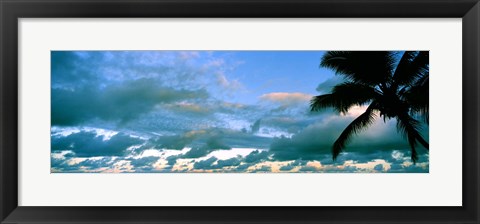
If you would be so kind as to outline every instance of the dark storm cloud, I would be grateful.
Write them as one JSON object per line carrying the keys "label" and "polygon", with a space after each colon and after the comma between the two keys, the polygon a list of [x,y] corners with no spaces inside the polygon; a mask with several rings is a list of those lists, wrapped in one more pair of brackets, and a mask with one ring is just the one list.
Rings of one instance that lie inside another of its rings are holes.
{"label": "dark storm cloud", "polygon": [[[160,105],[174,113],[180,113],[195,112],[189,105],[199,100],[203,102],[208,96],[207,91],[202,88],[201,80],[203,71],[198,68],[188,65],[183,56],[174,52],[132,51],[52,51],[51,55],[52,89],[52,125],[66,126],[81,125],[99,125],[99,120],[123,124],[132,120],[148,114]],[[185,104],[177,103],[177,102],[192,101]],[[182,107],[180,112],[177,107]],[[181,105],[187,105],[184,109]]]}
{"label": "dark storm cloud", "polygon": [[51,157],[51,166],[53,169],[57,169],[61,170],[65,167],[70,167],[67,163],[67,161],[65,159],[61,158],[57,158]]}
{"label": "dark storm cloud", "polygon": [[392,165],[391,163],[391,168],[386,172],[393,173],[428,173],[429,171],[429,166],[428,164],[424,166],[419,164],[406,166],[402,164],[394,163]]}
{"label": "dark storm cloud", "polygon": [[[244,157],[239,156],[230,158],[225,160],[219,160],[213,156],[206,160],[202,160],[195,163],[197,167],[202,167],[202,169],[221,169],[227,166],[237,166],[234,170],[240,171],[244,170],[251,166],[261,162],[268,161],[270,160],[271,153],[267,151],[263,151],[255,150],[250,153]],[[207,147],[201,148],[193,148],[185,154],[171,156],[167,158],[168,165],[172,166],[176,163],[177,159],[199,158],[205,156],[209,153],[213,151]],[[211,158],[215,158],[213,162]],[[214,164],[215,160],[217,162]]]}
{"label": "dark storm cloud", "polygon": [[289,171],[296,167],[301,166],[302,166],[306,165],[308,161],[307,161],[298,160],[294,161],[286,165],[281,167],[280,170],[281,171]]}
{"label": "dark storm cloud", "polygon": [[242,164],[238,166],[234,169],[234,171],[241,172],[242,172],[248,169],[252,164],[246,163],[244,164]]}
{"label": "dark storm cloud", "polygon": [[260,148],[264,149],[268,148],[268,147],[272,140],[271,138],[253,135],[248,133],[242,133],[244,132],[233,130],[235,131],[230,131],[224,132],[222,138],[225,143],[226,144],[233,148]]}
{"label": "dark storm cloud", "polygon": [[221,136],[212,136],[214,137],[210,137],[207,141],[205,147],[209,149],[231,149],[231,147],[222,142],[221,138],[223,137]]}
{"label": "dark storm cloud", "polygon": [[301,167],[299,171],[306,172],[313,172],[317,171],[317,168],[312,166],[305,166]]}
{"label": "dark storm cloud", "polygon": [[241,164],[241,159],[237,157],[233,157],[235,158],[232,158],[224,160],[218,160],[216,165],[215,168],[220,168],[220,169],[227,166],[237,166]]}
{"label": "dark storm cloud", "polygon": [[[195,137],[198,141],[191,144],[195,144],[192,148],[184,154],[177,155],[171,156],[167,158],[168,164],[171,166],[175,164],[178,158],[179,159],[198,158],[206,156],[210,153],[217,150],[228,150],[232,148],[223,142],[223,137],[225,136],[219,134],[218,130],[211,130],[207,131],[196,132]],[[203,161],[199,166],[203,166],[206,170],[206,166]],[[232,160],[230,161],[226,161],[220,162],[221,164],[225,162],[235,162]],[[191,132],[189,136],[193,135]]]}
{"label": "dark storm cloud", "polygon": [[[183,136],[187,135],[190,136],[195,136],[190,139],[190,144],[196,138],[200,138],[207,139],[203,142],[196,142],[194,146],[188,151],[184,154],[169,156],[167,159],[169,165],[174,165],[178,159],[199,158],[207,155],[212,152],[216,150],[227,150],[232,148],[222,142],[222,137],[215,133],[205,132],[196,132],[196,134],[190,133],[184,134]],[[192,145],[184,144],[184,147]]]}
{"label": "dark storm cloud", "polygon": [[171,166],[175,165],[177,160],[179,157],[177,156],[170,156],[166,158],[167,162],[167,165]]}
{"label": "dark storm cloud", "polygon": [[287,116],[283,115],[285,116],[268,116],[262,119],[262,126],[266,127],[270,127],[279,130],[285,131],[291,133],[296,133],[310,125],[320,118],[318,117],[309,117],[311,116],[306,117],[302,116],[303,117],[297,116],[298,117],[292,116]]}
{"label": "dark storm cloud", "polygon": [[[159,149],[171,149],[180,150],[186,147],[191,147],[192,151],[187,154],[194,153],[196,155],[201,152],[208,152],[215,150],[237,148],[235,147],[245,148],[249,148],[257,147],[268,148],[269,145],[272,139],[270,138],[253,135],[252,133],[247,133],[240,130],[235,130],[223,128],[211,128],[207,129],[186,132],[178,135],[152,137],[143,148],[144,149],[154,148]],[[206,155],[205,153],[200,156]],[[189,158],[195,158],[194,156]]]}
{"label": "dark storm cloud", "polygon": [[[331,157],[331,152],[333,144],[343,130],[354,118],[345,116],[332,116],[326,117],[311,125],[289,138],[284,137],[276,138],[270,146],[270,151],[273,153],[276,160],[294,160],[298,159],[311,160],[323,160],[327,157]],[[394,120],[387,121],[386,124],[378,119],[373,125],[364,131],[352,137],[351,141],[346,147],[345,152],[357,152],[351,156],[356,156],[360,155],[359,159],[351,158],[354,160],[362,159],[361,154],[368,155],[370,159],[375,157],[374,153],[378,151],[386,151],[390,153],[395,149],[409,148],[408,143],[397,131]],[[343,160],[342,154],[337,158]],[[423,152],[421,148],[418,152]]]}
{"label": "dark storm cloud", "polygon": [[143,140],[136,138],[131,137],[122,133],[119,133],[113,136],[108,140],[104,141],[103,136],[99,136],[94,132],[81,131],[83,132],[74,133],[65,137],[61,136],[52,136],[51,140],[52,152],[57,152],[61,151],[70,150],[78,157],[107,156],[122,156],[129,147],[143,143]]}
{"label": "dark storm cloud", "polygon": [[61,87],[70,89],[75,87],[79,85],[84,85],[99,79],[98,78],[95,73],[90,72],[91,65],[87,65],[83,63],[80,56],[72,52],[64,51],[51,51],[51,74],[52,72],[51,80],[53,88]]}
{"label": "dark storm cloud", "polygon": [[207,155],[214,150],[215,149],[213,149],[206,147],[202,147],[198,148],[193,148],[184,154],[182,155],[177,156],[177,158],[199,158]]}
{"label": "dark storm cloud", "polygon": [[262,151],[256,150],[252,152],[245,157],[244,161],[248,163],[257,163],[262,162],[268,160],[271,153],[267,151]]}
{"label": "dark storm cloud", "polygon": [[175,89],[159,85],[156,80],[150,79],[140,79],[132,81],[124,82],[107,86],[103,88],[87,87],[72,89],[52,88],[52,125],[74,125],[88,121],[95,118],[103,120],[124,123],[136,118],[153,110],[156,105],[164,103],[186,100],[190,99],[207,98],[208,94],[203,90],[197,90]]}
{"label": "dark storm cloud", "polygon": [[151,166],[160,159],[158,158],[160,157],[150,156],[149,157],[145,157],[136,159],[130,159],[130,164],[135,167]]}
{"label": "dark storm cloud", "polygon": [[216,160],[217,162],[217,158],[215,157],[211,157],[205,160],[199,161],[195,163],[194,164],[194,169],[209,169]]}
{"label": "dark storm cloud", "polygon": [[113,163],[117,161],[116,160],[111,158],[112,157],[103,157],[105,158],[97,159],[87,159],[77,164],[78,167],[84,167],[89,170],[93,170],[101,168],[110,168]]}
{"label": "dark storm cloud", "polygon": [[294,167],[295,166],[287,165],[285,166],[280,167],[280,169],[278,170],[283,171],[289,171],[293,169]]}
{"label": "dark storm cloud", "polygon": [[[410,156],[410,152],[407,150],[397,150],[392,153],[390,158],[386,160],[392,166],[388,172],[395,173],[424,173],[429,172],[429,164],[428,166],[429,158],[429,153],[425,150],[421,151],[418,157],[417,164],[411,164]],[[410,165],[406,165],[405,163],[406,162]]]}
{"label": "dark storm cloud", "polygon": [[93,171],[104,168],[109,170],[112,166],[118,159],[113,157],[91,158],[86,159],[78,163],[73,164],[68,164],[68,159],[62,158],[53,158],[52,156],[51,161],[52,172],[84,172]]}
{"label": "dark storm cloud", "polygon": [[288,160],[302,159],[309,160],[317,159],[323,155],[329,153],[329,148],[330,144],[322,142],[313,142],[305,141],[302,136],[294,136],[290,138],[283,137],[275,139],[270,148],[270,151],[274,154],[274,158],[279,161]]}
{"label": "dark storm cloud", "polygon": [[[130,79],[146,78],[160,75],[161,74],[169,78],[175,73],[173,68],[167,65],[169,56],[160,52],[147,52],[117,51],[113,52],[107,51],[51,51],[52,81],[52,87],[56,88],[60,86],[66,88],[97,85],[103,83],[111,81],[120,81]],[[182,74],[187,74],[189,73],[182,67]]]}
{"label": "dark storm cloud", "polygon": [[146,148],[150,148],[151,147],[161,149],[168,149],[181,150],[193,142],[193,141],[197,136],[194,134],[181,134],[183,135],[162,136],[151,139],[146,146]]}
{"label": "dark storm cloud", "polygon": [[151,138],[143,148],[144,149],[154,148],[159,149],[167,149],[180,150],[186,147],[190,147],[194,148],[203,149],[213,150],[217,149],[230,149],[231,147],[223,142],[224,135],[222,130],[218,129],[207,129],[205,130],[190,131],[182,134],[176,135],[168,135],[155,137]]}
{"label": "dark storm cloud", "polygon": [[133,169],[137,172],[151,172],[154,168],[153,169],[153,164],[159,160],[159,157],[151,156],[147,157],[146,157],[135,159],[130,159],[130,163],[133,167]]}
{"label": "dark storm cloud", "polygon": [[261,120],[260,118],[259,120],[255,121],[255,123],[251,125],[251,132],[254,133],[258,132],[260,128]]}
{"label": "dark storm cloud", "polygon": [[211,170],[215,170],[222,169],[226,167],[239,166],[241,163],[241,158],[239,157],[234,157],[229,159],[223,160],[218,160],[214,157],[207,158],[209,159],[199,161],[194,163],[194,168],[198,169]]}
{"label": "dark storm cloud", "polygon": [[212,152],[216,150],[224,150],[231,149],[230,147],[220,142],[220,140],[214,138],[210,138],[202,147],[195,147],[190,150],[184,154],[182,155],[177,156],[177,158],[197,158],[205,156]]}

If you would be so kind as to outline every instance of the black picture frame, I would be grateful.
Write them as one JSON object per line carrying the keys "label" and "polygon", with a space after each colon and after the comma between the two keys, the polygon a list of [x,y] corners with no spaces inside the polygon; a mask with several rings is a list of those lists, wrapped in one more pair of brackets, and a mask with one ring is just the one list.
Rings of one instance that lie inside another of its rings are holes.
{"label": "black picture frame", "polygon": [[[480,5],[477,0],[259,0],[134,0],[108,1],[104,0],[0,0],[1,23],[0,28],[1,47],[0,104],[0,223],[479,223],[479,169],[480,159],[478,151],[479,123],[478,117],[479,109],[479,39]],[[463,112],[463,197],[463,206],[459,207],[32,207],[18,206],[18,77],[17,73],[18,57],[18,18],[74,18],[76,17],[97,18],[167,17],[200,17],[229,18],[234,17],[265,18],[322,17],[341,18],[462,18],[463,72],[462,76]]]}

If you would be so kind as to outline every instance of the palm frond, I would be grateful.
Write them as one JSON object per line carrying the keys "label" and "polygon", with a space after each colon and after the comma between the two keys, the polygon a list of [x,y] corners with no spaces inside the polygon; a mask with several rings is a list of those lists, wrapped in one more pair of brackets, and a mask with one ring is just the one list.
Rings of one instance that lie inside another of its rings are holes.
{"label": "palm frond", "polygon": [[355,105],[363,105],[377,98],[380,94],[373,88],[369,86],[364,85],[351,82],[346,82],[333,87],[331,94],[326,94],[313,97],[310,105],[311,111],[318,111],[327,108],[332,107],[339,112],[343,113],[347,112],[349,108]]}
{"label": "palm frond", "polygon": [[428,125],[429,119],[429,75],[425,75],[419,78],[414,84],[408,88],[403,92],[399,92],[400,96],[407,102],[409,103],[411,109],[410,113],[414,116],[419,114]]}
{"label": "palm frond", "polygon": [[348,142],[349,142],[351,137],[356,134],[365,129],[373,123],[377,115],[374,112],[376,103],[372,101],[372,104],[368,107],[366,111],[354,120],[347,126],[334,143],[332,151],[332,157],[334,161],[343,150]]}
{"label": "palm frond", "polygon": [[411,117],[407,114],[402,114],[398,116],[397,123],[397,128],[407,139],[411,148],[411,159],[415,164],[418,158],[417,153],[415,148],[417,144],[417,141],[427,149],[428,149],[429,145],[428,144],[423,138],[419,132],[420,126],[418,121]]}
{"label": "palm frond", "polygon": [[395,86],[410,85],[416,81],[417,79],[426,75],[428,76],[429,70],[429,51],[422,51],[418,52],[412,51],[406,51],[402,57],[393,76],[393,81],[395,84]]}
{"label": "palm frond", "polygon": [[405,51],[402,56],[395,70],[393,77],[394,81],[395,79],[399,79],[400,76],[408,75],[409,70],[411,66],[410,65],[418,52],[416,51]]}
{"label": "palm frond", "polygon": [[372,85],[376,85],[385,82],[390,77],[391,77],[395,60],[394,59],[393,52],[385,51],[329,51],[324,54],[321,60],[320,66],[332,69],[338,74],[346,76],[349,79],[357,83]]}
{"label": "palm frond", "polygon": [[[368,52],[352,51],[329,51],[324,54],[321,60],[320,66],[332,69],[336,74],[344,76],[348,82],[332,87],[332,93],[313,97],[311,101],[310,110],[315,111],[331,107],[344,114],[354,105],[364,105],[371,103],[367,110],[348,125],[335,142],[332,151],[334,161],[348,143],[351,137],[371,125],[377,115],[373,112],[378,110],[383,118],[397,118],[397,128],[408,140],[411,150],[412,160],[415,164],[418,158],[416,148],[419,143],[428,150],[429,146],[418,130],[422,127],[416,117],[421,116],[428,124],[429,104],[429,51],[408,51],[404,52],[372,51]],[[397,55],[403,53],[398,61]]]}

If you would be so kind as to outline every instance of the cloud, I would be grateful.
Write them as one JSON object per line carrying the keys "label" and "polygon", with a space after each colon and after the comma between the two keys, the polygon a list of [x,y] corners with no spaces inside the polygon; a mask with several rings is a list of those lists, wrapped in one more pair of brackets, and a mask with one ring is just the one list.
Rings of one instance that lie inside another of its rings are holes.
{"label": "cloud", "polygon": [[[209,96],[209,92],[214,92],[224,89],[226,86],[212,85],[217,78],[210,74],[222,74],[233,69],[228,63],[224,63],[222,58],[215,58],[209,53],[186,51],[59,51],[53,51],[51,55],[52,75],[52,125],[70,126],[75,125],[98,125],[103,121],[125,124],[135,119],[141,119],[141,123],[145,122],[144,116],[152,118],[156,116],[172,118],[172,114],[193,116],[208,116],[213,114],[212,110],[221,110],[221,106],[215,104]],[[230,88],[242,86],[238,80],[228,80],[225,75],[222,75],[224,84]],[[209,58],[210,66],[204,67],[204,58]],[[168,122],[154,122],[163,124]],[[181,121],[187,122],[188,118]]]}
{"label": "cloud", "polygon": [[218,85],[228,90],[236,91],[240,90],[244,88],[242,84],[237,80],[231,80],[227,79],[227,78],[223,72],[216,72],[215,74]]}
{"label": "cloud", "polygon": [[261,151],[257,150],[250,153],[250,154],[245,157],[244,161],[248,163],[258,163],[267,160],[271,154],[267,151]]}
{"label": "cloud", "polygon": [[149,157],[144,157],[136,159],[131,159],[131,165],[133,165],[135,167],[139,167],[150,166],[154,164],[154,163],[158,161],[159,157],[151,156],[147,156]]}
{"label": "cloud", "polygon": [[183,101],[179,102],[176,102],[172,104],[167,104],[163,106],[163,109],[169,110],[174,112],[175,113],[181,113],[191,115],[189,114],[196,115],[207,115],[212,112],[211,110],[212,108],[208,105],[191,102],[188,102]]}
{"label": "cloud", "polygon": [[172,166],[176,164],[178,157],[179,156],[170,156],[166,158],[167,162],[167,166],[168,165]]}
{"label": "cloud", "polygon": [[286,92],[274,92],[272,93],[264,94],[259,98],[262,100],[287,106],[304,103],[310,101],[312,97],[312,95],[303,93],[296,92],[292,93]]}
{"label": "cloud", "polygon": [[271,138],[257,136],[251,133],[246,133],[239,130],[234,130],[226,128],[210,128],[205,131],[209,134],[206,134],[203,139],[199,139],[197,143],[200,145],[203,143],[207,143],[208,148],[218,149],[241,148],[262,148],[267,149],[271,141]]}
{"label": "cloud", "polygon": [[[115,172],[123,170],[122,172],[173,172],[172,168],[177,172],[195,171],[210,172],[243,172],[247,170],[250,172],[279,172],[340,172],[344,173],[361,172],[371,172],[375,171],[380,172],[407,173],[423,173],[428,172],[428,154],[421,154],[418,163],[415,165],[411,163],[408,153],[403,153],[399,150],[389,151],[378,151],[367,154],[359,152],[354,152],[344,153],[339,160],[332,162],[330,157],[325,155],[325,160],[297,160],[286,163],[285,161],[271,161],[271,152],[255,150],[245,156],[238,155],[227,159],[220,159],[213,153],[198,159],[189,159],[185,156],[179,155],[167,157],[166,160],[159,158],[164,156],[163,152],[159,157],[157,156],[145,156],[137,158],[113,157],[101,157],[89,158],[73,157],[66,151],[62,151],[58,153],[52,154],[52,172]],[[163,168],[158,169],[152,165],[160,161],[165,161]],[[177,159],[181,160],[177,164]],[[377,158],[383,158],[381,161]]]}
{"label": "cloud", "polygon": [[206,129],[202,130],[194,130],[186,132],[182,134],[176,135],[168,135],[155,137],[149,140],[144,149],[154,148],[161,149],[169,149],[180,150],[186,147],[190,147],[208,149],[230,149],[231,147],[223,142],[222,138],[223,138],[229,134],[224,132],[222,129]]}
{"label": "cloud", "polygon": [[337,85],[346,81],[343,76],[336,75],[338,76],[333,76],[330,78],[321,83],[317,86],[316,90],[322,94],[326,94],[331,92],[333,87],[336,85]]}
{"label": "cloud", "polygon": [[231,149],[231,147],[222,142],[219,136],[214,136],[210,138],[209,138],[206,143],[205,147],[211,149]]}
{"label": "cloud", "polygon": [[261,167],[252,171],[253,172],[258,172],[262,173],[265,172],[267,173],[272,171],[272,168],[269,166],[261,166]]}
{"label": "cloud", "polygon": [[193,168],[196,169],[209,169],[216,160],[217,162],[217,158],[213,157],[211,157],[205,160],[199,161],[195,163],[194,164]]}
{"label": "cloud", "polygon": [[217,150],[223,150],[232,149],[229,146],[224,144],[221,140],[216,137],[212,137],[207,140],[207,141],[203,146],[195,148],[193,148],[184,154],[180,155],[176,158],[197,158],[205,156],[211,152]]}
{"label": "cloud", "polygon": [[84,167],[84,169],[89,170],[95,170],[103,168],[106,169],[110,168],[111,165],[116,161],[114,158],[108,157],[102,157],[104,158],[96,159],[87,159],[77,164],[78,167]]}
{"label": "cloud", "polygon": [[105,157],[101,157],[79,158],[78,157],[72,158],[51,158],[51,171],[55,173],[58,172],[67,172],[71,173],[88,172],[100,172],[112,169],[114,163],[119,160],[115,157],[111,157],[107,156]]}
{"label": "cloud", "polygon": [[251,125],[251,129],[252,133],[255,133],[259,131],[260,127],[261,119],[260,119],[256,121],[255,122],[255,123]]}
{"label": "cloud", "polygon": [[279,171],[290,171],[295,168],[306,164],[306,162],[304,162],[301,160],[297,160],[295,161],[294,161],[284,166],[280,167]]}
{"label": "cloud", "polygon": [[218,160],[216,165],[215,168],[222,168],[228,166],[237,166],[241,164],[241,159],[237,157],[233,158],[232,158],[225,160]]}
{"label": "cloud", "polygon": [[318,171],[318,168],[317,167],[309,166],[304,166],[302,167],[301,167],[299,171],[304,172],[314,172]]}
{"label": "cloud", "polygon": [[[270,150],[274,155],[275,160],[293,160],[297,159],[312,160],[321,160],[331,156],[331,152],[333,144],[343,130],[355,117],[353,116],[346,116],[332,115],[330,116],[325,116],[315,123],[310,125],[290,138],[284,137],[276,138],[270,146]],[[391,154],[391,150],[400,149],[409,149],[408,142],[397,132],[395,120],[390,120],[385,123],[378,118],[373,125],[359,134],[355,135],[345,149],[345,152],[355,152],[372,156],[374,152],[381,151],[387,151]],[[342,154],[337,158],[342,159]],[[422,152],[421,148],[418,152]]]}
{"label": "cloud", "polygon": [[[78,52],[62,51],[51,51],[51,78],[52,88],[56,88],[61,87],[67,89],[71,89],[77,87],[77,86],[99,81],[101,77],[91,71],[92,65],[90,62],[101,60],[102,56],[98,54],[90,55],[86,58],[82,54]],[[83,63],[88,61],[88,63]]]}
{"label": "cloud", "polygon": [[[185,161],[185,159],[193,159],[192,161],[194,169],[200,167],[204,170],[215,170],[222,169],[229,166],[230,171],[242,171],[253,165],[270,160],[269,156],[272,155],[267,151],[261,151],[257,150],[251,151],[247,154],[242,155],[238,154],[230,153],[229,152],[230,156],[225,157],[225,152],[230,150],[218,150],[208,149],[206,146],[201,148],[193,148],[184,154],[170,156],[166,159],[169,166],[174,166],[179,161]],[[228,159],[218,159],[223,157]],[[211,159],[215,157],[215,160]],[[198,163],[198,165],[194,165]]]}
{"label": "cloud", "polygon": [[[73,88],[81,86],[89,86],[107,83],[113,81],[122,81],[143,78],[151,78],[163,73],[163,76],[169,76],[179,71],[177,68],[170,65],[173,61],[178,61],[178,54],[159,51],[70,51],[51,51],[52,83],[52,88]],[[180,75],[188,72],[182,72]],[[184,70],[183,67],[179,69]]]}
{"label": "cloud", "polygon": [[216,170],[216,172],[222,171],[224,168],[229,167],[235,167],[240,165],[241,163],[241,157],[234,157],[229,159],[223,160],[218,160],[218,158],[214,157],[210,157],[210,158],[203,160],[198,161],[194,163],[193,167],[195,168],[193,169],[212,170]]}
{"label": "cloud", "polygon": [[[222,136],[215,133],[213,134],[209,132],[205,131],[198,131],[193,134],[187,135],[192,138],[188,142],[193,147],[185,153],[168,157],[167,160],[169,165],[175,165],[178,159],[194,158],[198,158],[203,157],[216,150],[227,150],[232,148],[221,141]],[[181,142],[183,147],[189,146],[186,142]],[[193,142],[196,137],[200,141]],[[207,140],[202,140],[205,139]],[[176,148],[179,149],[181,148]]]}
{"label": "cloud", "polygon": [[186,153],[182,155],[177,156],[177,158],[199,158],[208,155],[211,151],[212,153],[213,149],[205,147],[202,147],[198,148],[193,148]]}
{"label": "cloud", "polygon": [[290,162],[290,163],[286,165],[281,167],[279,170],[282,171],[290,171],[295,168],[297,167],[306,165],[308,161],[298,160],[294,160],[296,161]]}
{"label": "cloud", "polygon": [[74,133],[65,137],[61,136],[52,136],[51,141],[52,152],[57,152],[67,150],[69,150],[73,152],[75,156],[80,157],[105,156],[120,156],[124,155],[127,149],[132,146],[138,145],[143,143],[143,140],[136,138],[131,137],[128,135],[121,133],[119,133],[113,136],[108,140],[105,141],[102,136],[97,135],[94,131],[90,132],[82,131],[83,132]]}
{"label": "cloud", "polygon": [[293,169],[294,168],[296,167],[289,165],[285,165],[287,166],[282,166],[280,169],[280,171],[289,171]]}
{"label": "cloud", "polygon": [[[167,157],[166,160],[170,166],[176,164],[178,159],[194,159],[204,157],[213,152],[218,152],[233,149],[231,148],[239,145],[243,148],[248,148],[248,145],[256,145],[254,146],[265,145],[267,148],[270,141],[266,141],[265,138],[256,136],[238,131],[234,131],[222,129],[209,129],[205,130],[201,130],[184,134],[180,136],[161,136],[149,141],[143,149],[155,148],[166,149],[158,146],[165,146],[165,142],[171,143],[178,147],[170,149],[178,150],[186,147],[190,147],[190,149],[184,153]],[[266,160],[270,154],[267,151],[261,152],[257,150],[246,156],[244,161],[248,163]]]}
{"label": "cloud", "polygon": [[247,163],[243,163],[245,164],[242,164],[238,166],[234,169],[233,170],[233,171],[238,172],[243,172],[247,170],[251,165],[252,167],[252,164]]}
{"label": "cloud", "polygon": [[297,133],[318,120],[320,118],[318,117],[305,115],[303,116],[297,116],[277,115],[270,115],[272,116],[267,116],[263,118],[262,119],[262,127],[266,128],[270,128],[279,130],[284,131],[291,133]]}
{"label": "cloud", "polygon": [[78,169],[78,167],[76,166],[73,167],[69,165],[65,159],[66,158],[57,158],[51,157],[51,172],[61,172],[66,171],[70,166],[74,170]]}
{"label": "cloud", "polygon": [[[391,165],[390,169],[386,172],[397,173],[429,173],[429,156],[428,151],[424,150],[425,151],[420,151],[418,159],[416,164],[413,164],[410,159],[409,149],[403,150],[403,152],[399,150],[395,150],[391,153],[391,157],[385,160]],[[407,152],[409,153],[402,153]]]}
{"label": "cloud", "polygon": [[144,148],[146,149],[151,148],[164,149],[168,149],[181,150],[186,147],[188,146],[196,139],[207,134],[208,133],[204,130],[191,130],[193,131],[189,131],[182,134],[176,135],[161,136],[150,139],[148,143]]}
{"label": "cloud", "polygon": [[136,172],[152,172],[154,169],[153,164],[157,162],[159,159],[159,157],[153,156],[147,156],[149,157],[145,157],[134,159],[130,159],[130,163],[135,171]]}
{"label": "cloud", "polygon": [[52,125],[76,125],[96,118],[107,121],[127,122],[149,112],[154,109],[156,105],[160,104],[186,100],[190,99],[207,98],[209,94],[204,90],[196,90],[176,89],[162,86],[153,79],[139,79],[110,85],[104,88],[86,87],[71,89],[52,88]]}

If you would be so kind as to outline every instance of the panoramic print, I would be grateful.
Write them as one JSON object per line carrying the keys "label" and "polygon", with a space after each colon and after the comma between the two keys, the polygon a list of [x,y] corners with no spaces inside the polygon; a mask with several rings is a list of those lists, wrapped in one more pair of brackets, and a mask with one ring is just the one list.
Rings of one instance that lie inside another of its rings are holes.
{"label": "panoramic print", "polygon": [[51,173],[429,173],[429,51],[218,51],[51,51]]}

